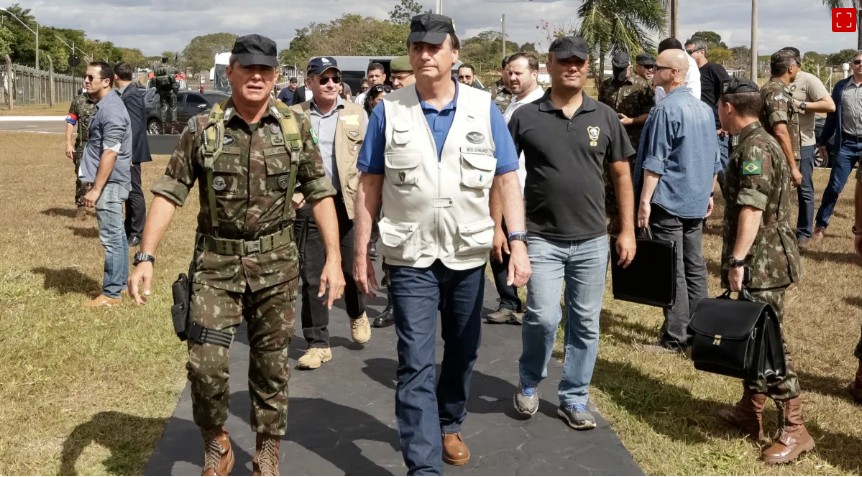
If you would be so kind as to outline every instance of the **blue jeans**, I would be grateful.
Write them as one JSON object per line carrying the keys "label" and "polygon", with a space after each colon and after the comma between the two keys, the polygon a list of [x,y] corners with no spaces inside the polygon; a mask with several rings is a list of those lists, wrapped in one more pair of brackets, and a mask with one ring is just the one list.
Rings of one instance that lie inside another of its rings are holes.
{"label": "blue jeans", "polygon": [[814,164],[815,146],[801,146],[801,162],[799,166],[803,178],[802,183],[798,188],[797,192],[799,209],[798,210],[797,229],[796,234],[797,238],[811,238],[813,231],[814,209],[814,191],[813,178]]}
{"label": "blue jeans", "polygon": [[119,184],[109,182],[104,187],[95,207],[98,222],[100,242],[105,251],[105,259],[102,294],[112,298],[120,298],[121,290],[125,288],[129,273],[128,244],[124,227],[123,210],[123,202],[128,198],[129,192]]}
{"label": "blue jeans", "polygon": [[825,228],[827,227],[838,198],[846,183],[849,176],[862,153],[862,142],[843,140],[838,153],[834,158],[833,164],[828,185],[824,191],[819,209],[816,216],[816,225]]}
{"label": "blue jeans", "polygon": [[562,318],[560,304],[561,286],[565,281],[566,324],[564,334],[565,353],[561,380],[558,389],[560,405],[586,404],[589,397],[588,390],[595,365],[598,349],[599,327],[609,254],[608,236],[580,241],[561,241],[546,239],[531,233],[528,238],[528,253],[533,273],[528,284],[527,310],[524,316],[522,331],[522,352],[519,362],[519,374],[521,385],[535,386],[547,376],[547,367],[554,345],[557,329]]}
{"label": "blue jeans", "polygon": [[[485,280],[484,266],[462,271],[453,271],[437,260],[430,268],[389,266],[397,345],[398,359],[396,396],[396,414],[402,452],[409,475],[442,475],[442,433],[458,433],[466,416],[466,406],[473,367],[477,357],[481,333],[481,315]],[[444,352],[439,379],[435,388],[435,352],[438,309],[441,316],[441,333],[444,344]]]}

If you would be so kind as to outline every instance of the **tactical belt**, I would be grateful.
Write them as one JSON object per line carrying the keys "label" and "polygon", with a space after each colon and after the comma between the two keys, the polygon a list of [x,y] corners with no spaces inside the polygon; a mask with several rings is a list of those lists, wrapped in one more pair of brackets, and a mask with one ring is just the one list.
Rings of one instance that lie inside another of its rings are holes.
{"label": "tactical belt", "polygon": [[196,248],[221,255],[230,255],[245,256],[257,253],[265,253],[294,241],[293,226],[288,226],[278,232],[261,237],[258,239],[249,241],[234,239],[228,239],[215,237],[198,233],[196,235]]}
{"label": "tactical belt", "polygon": [[205,328],[199,324],[190,320],[189,321],[189,328],[187,331],[187,336],[189,340],[203,344],[207,343],[229,348],[232,341],[232,336],[230,333],[223,331]]}

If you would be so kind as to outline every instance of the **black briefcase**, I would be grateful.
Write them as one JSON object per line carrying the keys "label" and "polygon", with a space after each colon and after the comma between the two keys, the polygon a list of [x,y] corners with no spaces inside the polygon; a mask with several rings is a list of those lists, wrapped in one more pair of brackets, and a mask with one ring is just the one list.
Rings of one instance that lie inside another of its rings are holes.
{"label": "black briefcase", "polygon": [[754,301],[746,290],[742,290],[739,300],[732,300],[729,290],[717,298],[709,298],[701,300],[694,311],[689,326],[689,332],[693,337],[691,343],[691,357],[697,370],[744,379],[754,379],[763,378],[771,380],[785,376],[786,366],[779,321],[771,305]]}
{"label": "black briefcase", "polygon": [[643,237],[636,239],[636,251],[635,258],[627,268],[623,268],[617,264],[619,257],[615,245],[618,236],[611,236],[611,255],[612,287],[614,299],[661,307],[668,307],[674,304],[676,293],[676,274],[677,252],[675,242],[667,240],[658,240],[653,238],[651,233],[648,228],[642,230]]}

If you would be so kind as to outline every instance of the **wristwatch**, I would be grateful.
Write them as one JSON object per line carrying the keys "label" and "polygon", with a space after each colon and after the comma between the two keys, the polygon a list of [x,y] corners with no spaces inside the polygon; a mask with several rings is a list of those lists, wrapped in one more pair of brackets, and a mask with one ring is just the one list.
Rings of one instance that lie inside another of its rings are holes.
{"label": "wristwatch", "polygon": [[139,263],[147,261],[154,264],[156,258],[152,255],[138,251],[133,257],[133,265],[137,266]]}
{"label": "wristwatch", "polygon": [[526,245],[527,241],[527,233],[525,232],[512,232],[508,234],[508,239],[510,242],[514,240],[519,240],[525,243]]}
{"label": "wristwatch", "polygon": [[733,256],[731,255],[727,257],[726,261],[727,265],[731,268],[735,268],[744,266],[746,264],[746,260],[744,259],[737,259]]}
{"label": "wristwatch", "polygon": [[803,112],[805,112],[807,107],[807,106],[806,102],[802,101],[804,102],[800,102],[799,107],[799,109]]}

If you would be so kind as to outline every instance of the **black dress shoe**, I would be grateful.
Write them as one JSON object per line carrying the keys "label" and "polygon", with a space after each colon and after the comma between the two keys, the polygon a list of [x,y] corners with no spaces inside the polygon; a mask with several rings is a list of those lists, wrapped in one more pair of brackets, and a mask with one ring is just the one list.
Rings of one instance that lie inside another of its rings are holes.
{"label": "black dress shoe", "polygon": [[128,246],[131,247],[138,246],[141,242],[141,237],[138,235],[132,235],[128,237]]}
{"label": "black dress shoe", "polygon": [[394,324],[395,322],[394,314],[391,306],[387,306],[373,321],[371,326],[375,328],[382,328],[390,326]]}

